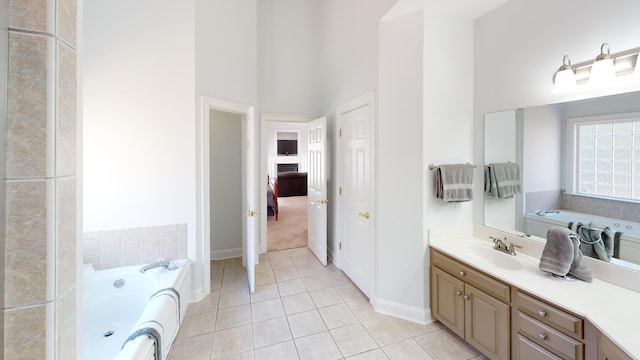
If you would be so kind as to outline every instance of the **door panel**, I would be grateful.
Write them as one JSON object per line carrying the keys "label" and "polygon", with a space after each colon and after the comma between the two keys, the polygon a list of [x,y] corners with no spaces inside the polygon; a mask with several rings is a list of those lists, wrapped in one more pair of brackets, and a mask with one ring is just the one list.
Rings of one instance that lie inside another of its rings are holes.
{"label": "door panel", "polygon": [[257,157],[255,153],[256,145],[255,121],[252,110],[245,118],[244,136],[245,142],[244,167],[243,171],[245,176],[245,187],[244,191],[245,195],[245,231],[246,237],[244,246],[243,261],[246,267],[250,291],[252,294],[255,290],[255,269],[256,245],[258,240],[257,215],[257,210],[259,202],[257,199],[257,185],[258,181],[255,170],[257,167]]}
{"label": "door panel", "polygon": [[373,230],[373,199],[371,182],[372,172],[371,146],[373,115],[373,106],[370,102],[346,112],[339,113],[339,123],[341,134],[339,138],[340,183],[343,191],[340,200],[339,236],[342,247],[340,254],[340,266],[347,276],[371,299],[373,288],[373,265],[374,253]]}
{"label": "door panel", "polygon": [[326,156],[326,118],[324,117],[310,122],[309,130],[308,159],[308,246],[322,264],[327,266],[327,201]]}
{"label": "door panel", "polygon": [[477,289],[465,283],[465,340],[470,344],[491,358],[505,359],[509,358],[510,330],[510,323],[509,318],[510,310],[509,306]]}
{"label": "door panel", "polygon": [[440,269],[433,267],[431,274],[431,300],[432,314],[434,318],[440,321],[462,338],[464,338],[464,302],[462,294],[464,293],[464,283]]}

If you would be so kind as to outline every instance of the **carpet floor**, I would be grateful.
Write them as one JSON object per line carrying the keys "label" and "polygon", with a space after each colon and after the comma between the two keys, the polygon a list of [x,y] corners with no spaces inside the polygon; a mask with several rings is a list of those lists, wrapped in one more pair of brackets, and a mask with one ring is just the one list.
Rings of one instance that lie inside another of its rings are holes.
{"label": "carpet floor", "polygon": [[275,217],[269,216],[267,224],[267,239],[268,251],[288,249],[307,246],[308,227],[307,208],[307,196],[294,196],[290,197],[281,197],[278,199],[279,213],[278,221],[275,221]]}

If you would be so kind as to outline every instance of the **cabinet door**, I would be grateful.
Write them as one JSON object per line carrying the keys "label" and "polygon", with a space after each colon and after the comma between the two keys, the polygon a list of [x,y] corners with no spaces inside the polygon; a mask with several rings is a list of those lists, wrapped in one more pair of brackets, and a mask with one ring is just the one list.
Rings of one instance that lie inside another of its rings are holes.
{"label": "cabinet door", "polygon": [[598,341],[598,360],[631,360],[631,357],[629,356],[608,338],[602,334],[599,334]]}
{"label": "cabinet door", "polygon": [[431,304],[432,316],[441,322],[460,337],[464,338],[464,303],[463,299],[464,289],[464,283],[452,276],[436,267],[431,267]]}
{"label": "cabinet door", "polygon": [[468,284],[465,284],[465,340],[488,357],[492,359],[509,359],[510,347],[510,306],[501,302]]}

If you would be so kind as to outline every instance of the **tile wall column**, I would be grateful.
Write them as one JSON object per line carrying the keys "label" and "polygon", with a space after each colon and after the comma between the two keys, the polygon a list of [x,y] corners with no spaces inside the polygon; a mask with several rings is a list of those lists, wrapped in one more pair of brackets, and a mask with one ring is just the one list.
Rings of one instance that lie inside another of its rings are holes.
{"label": "tile wall column", "polygon": [[9,47],[6,188],[6,224],[4,326],[4,355],[6,360],[19,359],[76,359],[76,281],[77,277],[76,234],[76,194],[77,78],[76,74],[77,62],[76,46],[77,0],[9,0]]}

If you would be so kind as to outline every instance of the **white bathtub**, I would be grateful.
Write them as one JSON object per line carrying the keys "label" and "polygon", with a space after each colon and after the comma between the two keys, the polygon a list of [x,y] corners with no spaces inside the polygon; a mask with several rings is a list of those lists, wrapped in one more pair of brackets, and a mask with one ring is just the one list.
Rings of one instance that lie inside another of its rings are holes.
{"label": "white bathtub", "polygon": [[[143,275],[139,270],[142,265],[94,271],[90,265],[85,265],[84,274],[83,319],[83,358],[95,360],[112,360],[117,357],[123,344],[130,334],[144,310],[147,302],[151,296],[159,290],[169,288],[175,288],[180,294],[180,319],[183,319],[189,302],[190,286],[190,264],[189,260],[184,259],[175,261],[179,268],[171,271],[163,268],[156,268],[146,271]],[[127,352],[135,354],[130,360],[154,359],[153,343],[149,337],[139,337],[127,346]]]}
{"label": "white bathtub", "polygon": [[[602,225],[607,226],[615,232],[621,232],[620,243],[620,260],[634,264],[623,264],[633,268],[640,269],[640,249],[640,223],[615,219],[606,217],[576,212],[560,209],[562,210],[552,210],[544,215],[539,215],[535,213],[529,213],[525,215],[524,224],[525,232],[539,237],[546,238],[547,229],[551,226],[562,226],[566,227],[571,222],[578,222],[585,224],[592,222]],[[612,263],[619,263],[619,259],[612,259]]]}

